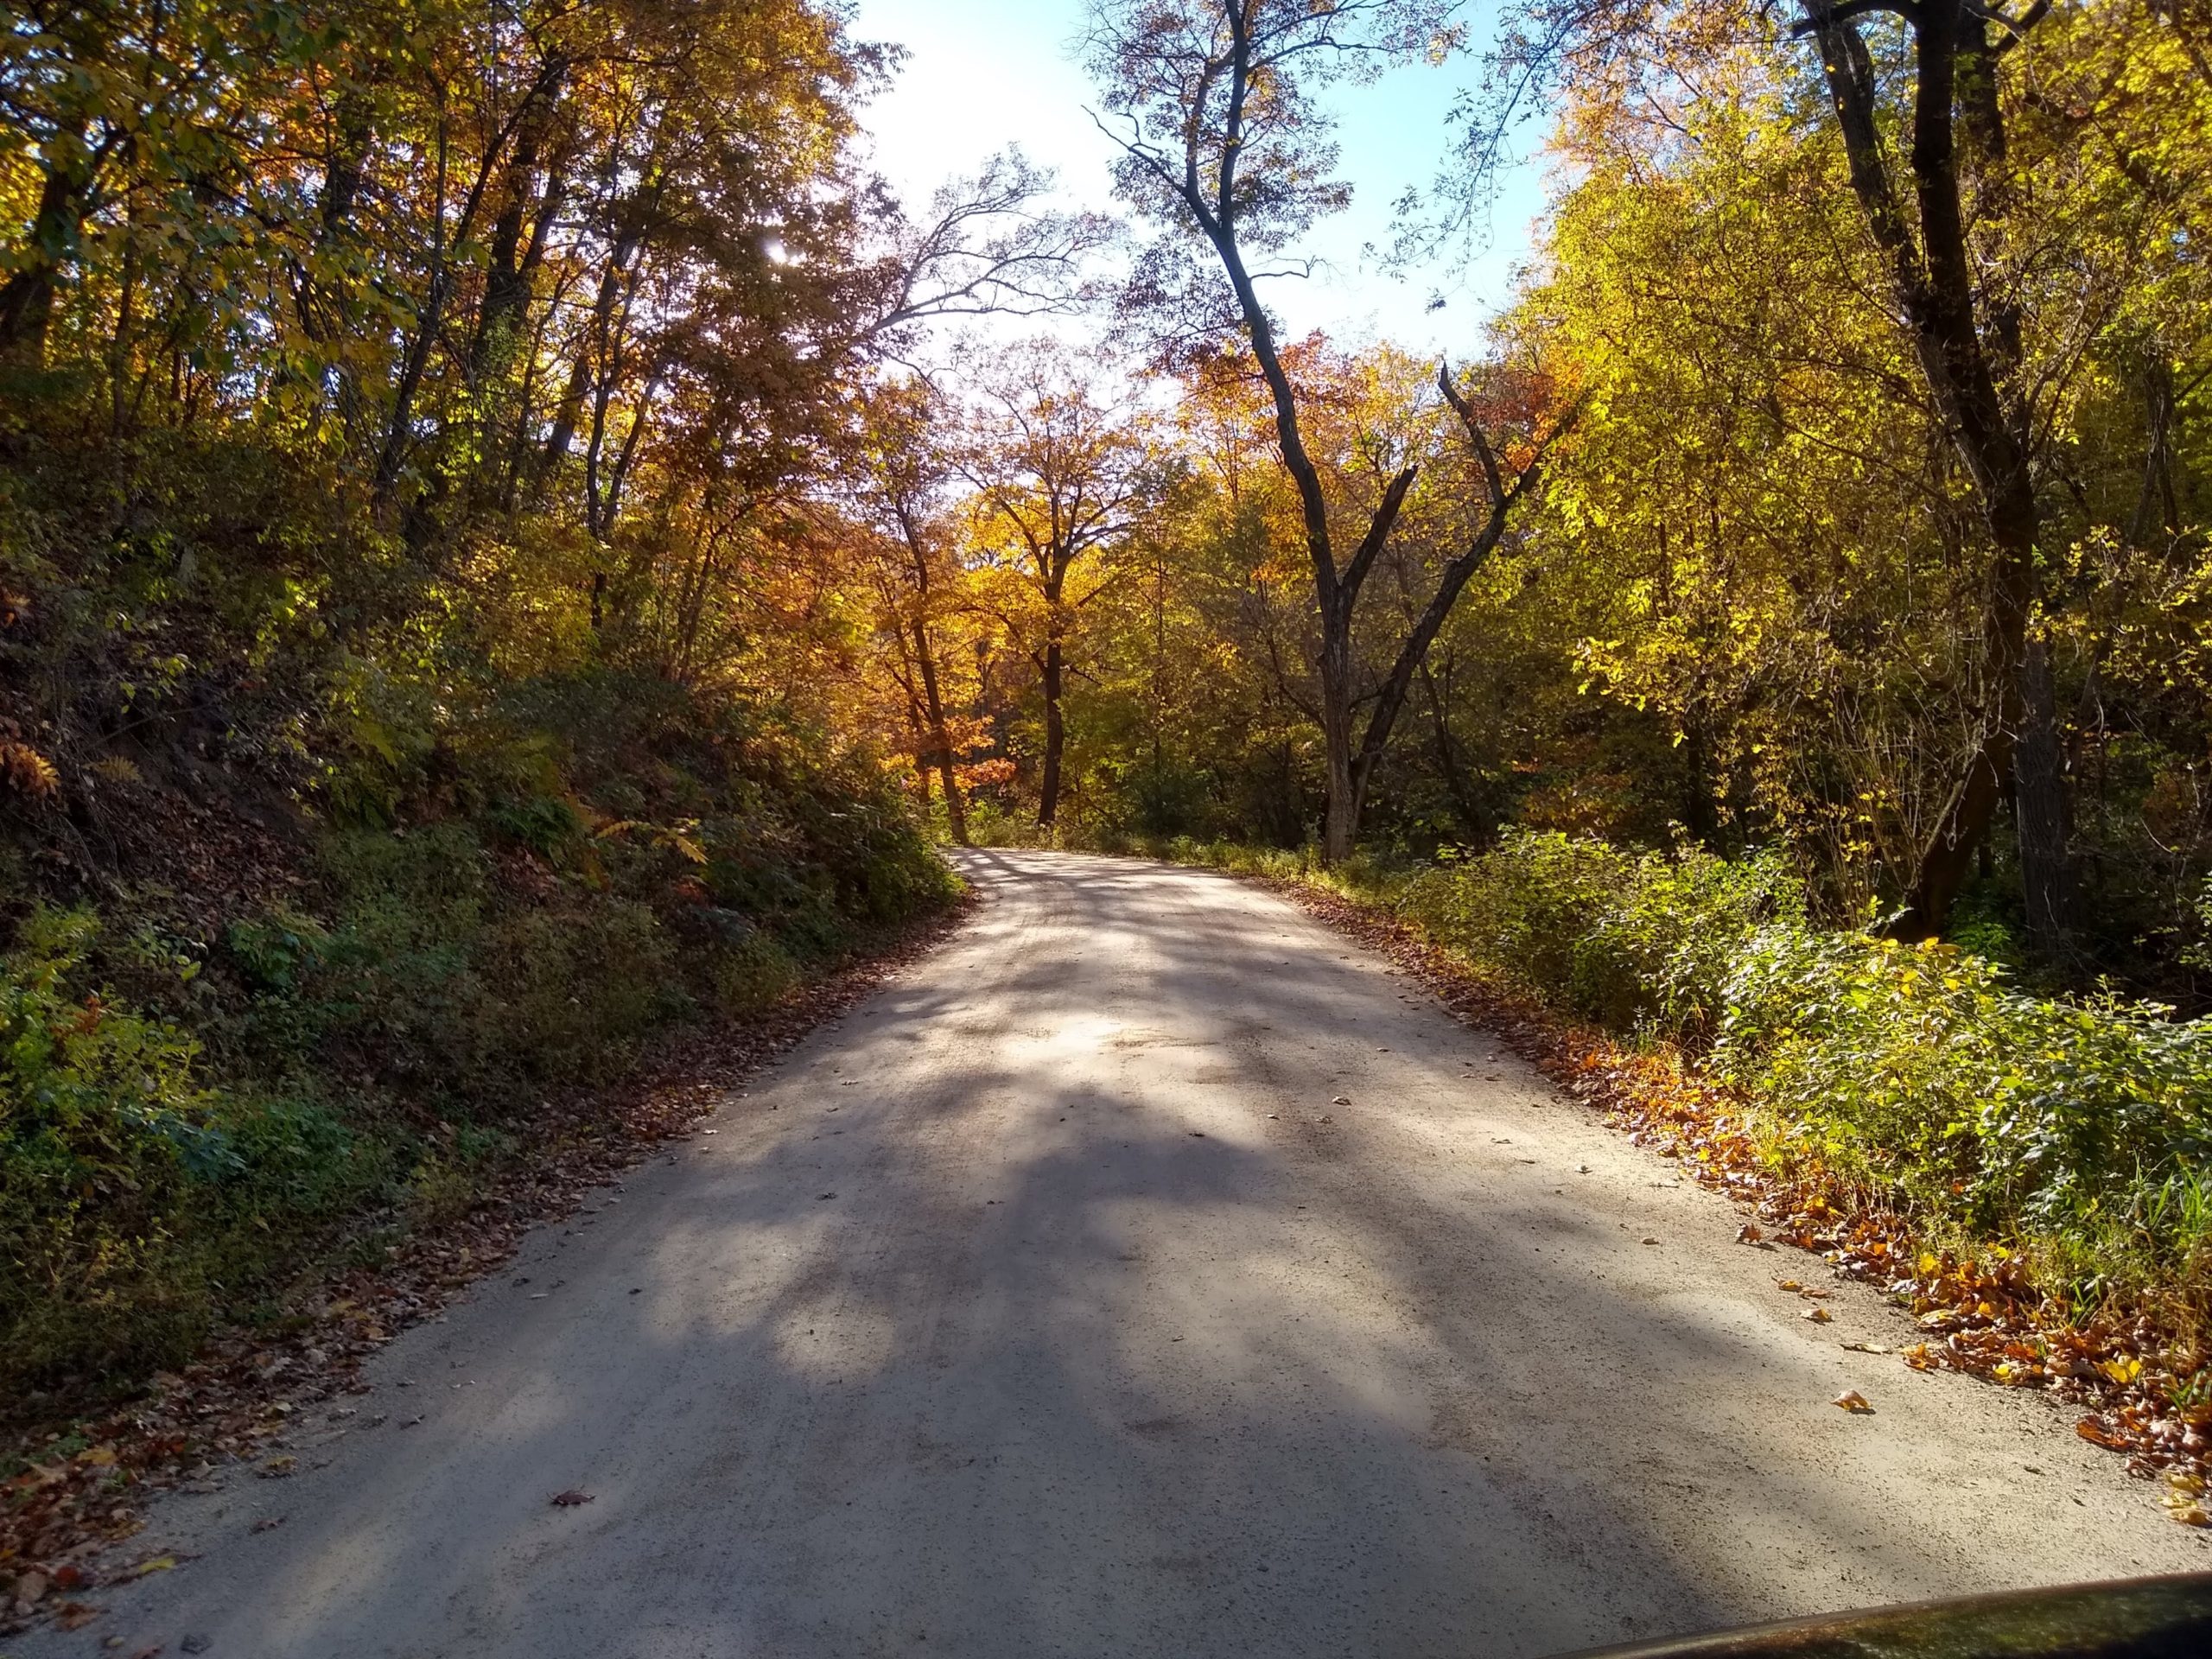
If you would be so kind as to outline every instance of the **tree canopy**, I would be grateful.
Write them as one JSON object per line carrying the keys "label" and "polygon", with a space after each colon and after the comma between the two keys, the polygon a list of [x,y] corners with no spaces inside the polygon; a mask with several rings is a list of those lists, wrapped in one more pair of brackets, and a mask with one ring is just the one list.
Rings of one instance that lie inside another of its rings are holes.
{"label": "tree canopy", "polygon": [[[155,855],[135,785],[158,750],[226,770],[245,814],[401,826],[455,810],[454,767],[517,689],[618,675],[779,722],[877,779],[950,838],[1209,836],[1422,857],[1524,826],[1786,855],[1824,916],[1960,938],[2069,985],[2108,975],[2197,1009],[2212,983],[2212,585],[2204,406],[2212,379],[2212,22],[2172,1],[1528,0],[1491,28],[1446,0],[1096,0],[1081,23],[1096,123],[1118,145],[1122,224],[1056,208],[1051,178],[1015,153],[905,203],[861,159],[868,103],[900,59],[817,0],[585,6],[524,0],[13,3],[0,83],[0,794],[27,882],[70,885]],[[1351,188],[1330,115],[1389,67],[1473,65],[1437,188],[1408,207],[1407,237],[1446,249],[1514,143],[1547,145],[1555,181],[1531,265],[1446,362],[1306,329],[1277,283]]]}

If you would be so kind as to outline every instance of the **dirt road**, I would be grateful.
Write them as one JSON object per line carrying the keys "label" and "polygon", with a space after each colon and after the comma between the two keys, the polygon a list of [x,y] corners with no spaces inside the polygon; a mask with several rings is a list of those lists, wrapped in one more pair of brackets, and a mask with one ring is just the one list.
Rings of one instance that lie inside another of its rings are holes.
{"label": "dirt road", "polygon": [[[381,1356],[357,1418],[307,1424],[293,1446],[303,1472],[157,1504],[151,1535],[202,1557],[118,1592],[99,1624],[16,1643],[23,1656],[150,1648],[231,1659],[510,1655],[514,1659],[846,1659],[858,1656],[1510,1656],[1924,1595],[2212,1565],[2212,1554],[2044,1402],[1842,1345],[1908,1340],[1904,1318],[1857,1286],[1838,1286],[1822,1325],[1776,1279],[1830,1282],[1816,1258],[1735,1246],[1738,1213],[1604,1128],[1400,976],[1275,898],[1217,876],[1092,857],[980,853],[967,864],[988,902],[954,941],[728,1103],[694,1141],[530,1242],[519,1262]],[[1850,1387],[1876,1408],[1851,1416],[1828,1402]]]}

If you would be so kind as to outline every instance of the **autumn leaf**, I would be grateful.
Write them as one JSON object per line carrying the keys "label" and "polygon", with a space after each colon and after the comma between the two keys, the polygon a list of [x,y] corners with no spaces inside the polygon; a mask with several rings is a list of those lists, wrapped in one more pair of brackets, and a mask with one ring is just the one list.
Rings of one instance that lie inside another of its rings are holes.
{"label": "autumn leaf", "polygon": [[1864,1395],[1855,1389],[1847,1389],[1836,1396],[1831,1403],[1853,1414],[1866,1414],[1872,1413],[1873,1408]]}

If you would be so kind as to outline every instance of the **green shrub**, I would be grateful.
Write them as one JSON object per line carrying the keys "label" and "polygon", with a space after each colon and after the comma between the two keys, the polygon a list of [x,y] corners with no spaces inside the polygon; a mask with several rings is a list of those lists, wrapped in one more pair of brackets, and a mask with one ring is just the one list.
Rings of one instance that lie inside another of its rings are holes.
{"label": "green shrub", "polygon": [[175,1267],[185,1247],[172,1230],[194,1173],[212,1179],[239,1160],[214,1119],[215,1097],[198,1082],[198,1043],[176,1027],[118,1007],[83,983],[85,962],[99,931],[90,911],[39,908],[21,928],[18,946],[0,963],[0,1376],[43,1374],[60,1367],[105,1368],[144,1355],[167,1358],[192,1340],[207,1317],[205,1288]]}
{"label": "green shrub", "polygon": [[639,1040],[655,1027],[689,1011],[691,1002],[678,977],[671,944],[651,910],[626,900],[602,899],[519,910],[499,917],[471,953],[476,997],[466,1029],[452,1034],[467,1094],[479,1100],[505,1102],[520,1085],[600,1081],[616,1074],[634,1056]]}
{"label": "green shrub", "polygon": [[1515,831],[1482,856],[1446,862],[1406,882],[1395,896],[1402,912],[1478,963],[1554,1002],[1623,1032],[1657,1032],[1698,1053],[1769,1116],[1778,1154],[1807,1147],[1943,1225],[2033,1249],[2082,1294],[2112,1283],[2204,1286],[2212,1225],[2204,1190],[2212,1160],[2212,1020],[2179,1022],[2157,1003],[2040,998],[2010,988],[2004,966],[1945,943],[1919,944],[1813,926],[1798,883],[1768,855],[1731,861],[1699,850],[1633,851],[1555,834]]}
{"label": "green shrub", "polygon": [[791,957],[773,940],[756,930],[748,928],[715,950],[712,974],[715,1004],[724,1012],[741,1017],[762,1012],[771,1007],[798,982],[801,973]]}
{"label": "green shrub", "polygon": [[957,884],[865,759],[823,757],[813,739],[771,714],[690,695],[658,678],[595,671],[485,687],[445,686],[352,660],[332,695],[323,768],[303,791],[322,817],[310,853],[262,906],[228,920],[212,954],[155,897],[119,903],[105,930],[90,910],[35,910],[0,959],[0,1396],[49,1382],[126,1378],[187,1357],[214,1322],[280,1313],[299,1281],[396,1228],[435,1224],[467,1211],[493,1166],[529,1146],[536,1105],[551,1090],[613,1078],[656,1028],[708,1009],[743,1016],[766,1008],[817,965],[951,896]]}
{"label": "green shrub", "polygon": [[1483,856],[1447,861],[1408,881],[1398,899],[1402,911],[1457,948],[1573,1010],[1624,1031],[1652,1027],[1669,1037],[1694,1041],[1709,1033],[1720,1013],[1723,989],[1735,954],[1762,924],[1778,919],[1803,925],[1802,887],[1779,861],[1763,855],[1736,863],[1694,849],[1671,855],[1626,849],[1560,834],[1515,830]]}
{"label": "green shrub", "polygon": [[91,982],[88,963],[100,930],[90,911],[35,910],[0,966],[0,1392],[60,1376],[126,1373],[184,1359],[219,1314],[248,1306],[263,1283],[291,1272],[298,1239],[387,1185],[396,1166],[393,1146],[365,1140],[321,1104],[303,1098],[252,1098],[206,1085],[200,1043],[177,1025],[123,1006]]}
{"label": "green shrub", "polygon": [[1726,1027],[1713,1056],[1716,1071],[1818,1139],[1830,1155],[1890,1182],[1917,1207],[1980,1231],[2038,1239],[2077,1274],[2166,1277],[2193,1262],[2199,1236],[2150,1224],[2153,1211],[2177,1222],[2170,1193],[2199,1181],[2212,1154],[2212,1021],[2176,1022],[2163,1006],[2101,998],[2083,1003],[2029,996],[2005,988],[2000,967],[1950,946],[1772,928],[1751,942],[1730,981]]}

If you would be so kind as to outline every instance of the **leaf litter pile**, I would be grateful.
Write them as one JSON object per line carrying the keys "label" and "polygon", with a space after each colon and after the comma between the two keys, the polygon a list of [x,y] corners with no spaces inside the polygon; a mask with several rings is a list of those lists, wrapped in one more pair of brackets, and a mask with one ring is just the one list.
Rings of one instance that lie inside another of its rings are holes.
{"label": "leaf litter pile", "polygon": [[1923,1336],[1898,1352],[1914,1370],[1958,1371],[2008,1388],[2034,1389],[2082,1409],[2075,1432],[2085,1440],[2126,1456],[2130,1474],[2158,1483],[2165,1510],[2183,1524],[2212,1528],[2212,1356],[2144,1310],[2105,1308],[2085,1317],[2032,1284],[2019,1261],[1993,1244],[1976,1258],[1922,1246],[1910,1223],[1874,1192],[1802,1158],[1782,1168],[1764,1151],[1742,1100],[1694,1074],[1677,1054],[1633,1052],[1509,988],[1435,944],[1413,925],[1361,900],[1310,881],[1256,877],[1329,925],[1380,951],[1437,993],[1456,1016],[1493,1034],[1638,1145],[1676,1161],[1684,1173],[1753,1211],[1738,1241],[1758,1249],[1787,1245],[1820,1255],[1840,1274],[1873,1285],[1914,1316]]}
{"label": "leaf litter pile", "polygon": [[[550,1100],[537,1122],[529,1157],[494,1173],[464,1216],[406,1236],[379,1267],[351,1269],[315,1290],[270,1327],[221,1334],[181,1371],[156,1376],[143,1395],[91,1418],[10,1426],[0,1448],[0,1637],[46,1620],[74,1630],[100,1614],[85,1594],[177,1566],[181,1557],[118,1549],[141,1529],[146,1498],[167,1489],[210,1491],[221,1465],[257,1459],[260,1477],[279,1480],[298,1471],[300,1455],[353,1427],[410,1427],[424,1421],[420,1413],[372,1414],[351,1402],[371,1390],[359,1374],[364,1362],[404,1329],[433,1318],[458,1293],[509,1259],[529,1229],[573,1213],[586,1197],[683,1135],[751,1074],[934,946],[972,908],[972,895],[902,935],[885,949],[795,991],[765,1017],[745,1025],[703,1028],[675,1039],[618,1088]],[[562,1492],[551,1501],[564,1507],[590,1501],[588,1493]]]}

